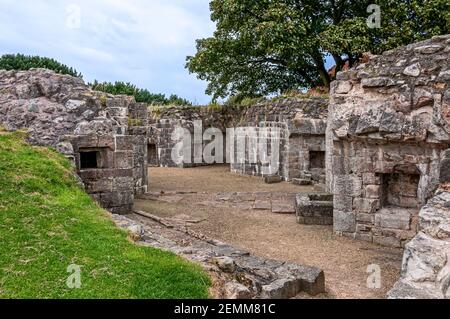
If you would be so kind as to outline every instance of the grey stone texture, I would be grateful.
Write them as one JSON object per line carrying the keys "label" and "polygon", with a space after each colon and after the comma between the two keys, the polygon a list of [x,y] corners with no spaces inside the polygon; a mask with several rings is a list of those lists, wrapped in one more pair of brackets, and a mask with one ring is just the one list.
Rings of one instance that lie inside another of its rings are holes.
{"label": "grey stone texture", "polygon": [[434,298],[446,299],[450,298],[450,192],[440,188],[427,205],[422,208],[419,214],[419,222],[420,232],[406,246],[403,260],[402,275],[400,279],[389,293],[387,298],[396,299],[436,299]]}
{"label": "grey stone texture", "polygon": [[314,225],[333,225],[333,196],[328,194],[298,194],[296,197],[295,204],[297,220],[299,224]]}
{"label": "grey stone texture", "polygon": [[332,83],[327,134],[327,154],[326,158],[327,188],[334,196],[334,230],[340,234],[390,246],[403,247],[418,233],[418,212],[433,195],[440,183],[449,182],[450,102],[449,79],[446,75],[450,68],[450,36],[446,35],[410,45],[372,57],[370,61],[346,72],[338,73],[337,80]]}
{"label": "grey stone texture", "polygon": [[146,105],[136,103],[133,98],[125,96],[115,96],[91,90],[81,79],[56,73],[45,69],[33,69],[29,71],[0,71],[0,124],[7,130],[25,130],[31,143],[37,145],[54,147],[72,160],[83,182],[87,192],[105,208],[115,213],[126,213],[132,210],[134,195],[139,195],[147,192],[147,139],[148,113]]}

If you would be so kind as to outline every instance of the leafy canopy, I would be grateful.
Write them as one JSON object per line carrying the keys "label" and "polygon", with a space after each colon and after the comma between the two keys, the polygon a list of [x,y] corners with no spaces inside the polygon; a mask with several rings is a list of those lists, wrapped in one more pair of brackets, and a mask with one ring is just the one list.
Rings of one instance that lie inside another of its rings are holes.
{"label": "leafy canopy", "polygon": [[[260,0],[213,0],[210,4],[212,20],[216,23],[216,31],[212,37],[197,40],[197,54],[188,57],[186,66],[191,73],[196,73],[199,79],[209,82],[206,93],[211,94],[216,98],[236,95],[257,96],[281,93],[285,91],[314,87],[318,85],[328,87],[332,79],[325,66],[325,57],[330,56],[334,59],[338,72],[347,64],[352,67],[364,52],[380,53],[387,50],[436,35],[448,33],[449,5],[448,0]],[[381,9],[381,28],[369,28],[366,21],[372,13],[367,11],[370,4],[378,4]]]}
{"label": "leafy canopy", "polygon": [[53,59],[45,57],[35,56],[29,56],[21,54],[8,54],[0,57],[0,70],[28,70],[34,68],[43,68],[52,70],[56,72],[56,73],[70,75],[76,77],[82,78],[81,72],[79,73],[74,69],[63,64]]}
{"label": "leafy canopy", "polygon": [[176,95],[171,95],[167,98],[164,94],[155,94],[151,93],[146,89],[141,89],[130,83],[125,83],[120,81],[113,83],[107,82],[99,83],[98,81],[94,81],[94,83],[90,84],[93,90],[100,91],[111,94],[116,95],[123,95],[134,96],[137,102],[147,103],[151,105],[191,105],[191,102],[185,99],[181,98]]}

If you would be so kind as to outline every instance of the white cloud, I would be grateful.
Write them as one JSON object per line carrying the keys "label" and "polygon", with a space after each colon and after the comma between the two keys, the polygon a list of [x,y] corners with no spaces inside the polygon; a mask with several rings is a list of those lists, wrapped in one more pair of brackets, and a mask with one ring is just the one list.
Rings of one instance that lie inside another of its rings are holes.
{"label": "white cloud", "polygon": [[[205,84],[197,80],[184,69],[185,57],[195,52],[195,39],[208,36],[213,32],[214,26],[209,20],[209,0],[192,0],[188,1],[176,0],[167,1],[159,0],[26,0],[19,1],[0,0],[0,53],[12,53],[17,52],[43,55],[56,58],[82,72],[87,80],[121,80],[133,82],[154,92],[173,93],[202,102],[207,102],[208,98],[204,94]],[[80,21],[79,28],[74,28],[73,14],[78,12],[73,10],[74,6],[80,7]]]}

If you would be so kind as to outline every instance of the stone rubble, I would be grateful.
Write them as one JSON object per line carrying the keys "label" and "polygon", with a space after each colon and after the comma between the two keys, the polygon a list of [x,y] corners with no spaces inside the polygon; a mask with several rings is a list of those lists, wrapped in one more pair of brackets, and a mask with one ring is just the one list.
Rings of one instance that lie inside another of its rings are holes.
{"label": "stone rubble", "polygon": [[286,299],[293,298],[302,293],[314,296],[325,292],[325,279],[324,272],[318,268],[304,266],[292,263],[268,259],[252,255],[248,252],[208,238],[200,234],[196,234],[190,231],[185,227],[174,224],[170,224],[167,220],[158,222],[152,219],[146,218],[141,215],[112,215],[113,219],[120,228],[127,229],[143,229],[142,235],[139,244],[169,251],[179,255],[187,259],[201,264],[206,269],[214,273],[226,282],[223,288],[223,297],[229,299]]}
{"label": "stone rubble", "polygon": [[406,245],[405,250],[402,269],[402,277],[388,294],[388,298],[393,299],[427,299],[431,298],[450,299],[450,191],[438,190],[436,196],[430,200],[428,204],[422,208],[419,214],[420,231],[418,235],[414,238]]}

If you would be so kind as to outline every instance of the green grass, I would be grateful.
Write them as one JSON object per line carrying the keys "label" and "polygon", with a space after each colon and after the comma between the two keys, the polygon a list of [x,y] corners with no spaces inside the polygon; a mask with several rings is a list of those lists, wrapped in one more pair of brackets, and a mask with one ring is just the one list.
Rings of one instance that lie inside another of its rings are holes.
{"label": "green grass", "polygon": [[[0,298],[171,298],[208,298],[209,278],[198,265],[191,264],[172,254],[154,249],[138,246],[129,241],[127,233],[117,228],[105,212],[96,204],[77,185],[71,171],[70,163],[54,151],[44,148],[32,147],[25,143],[21,133],[5,133],[0,130]],[[72,264],[81,266],[81,289],[69,289],[66,284],[68,276],[67,267]]]}

